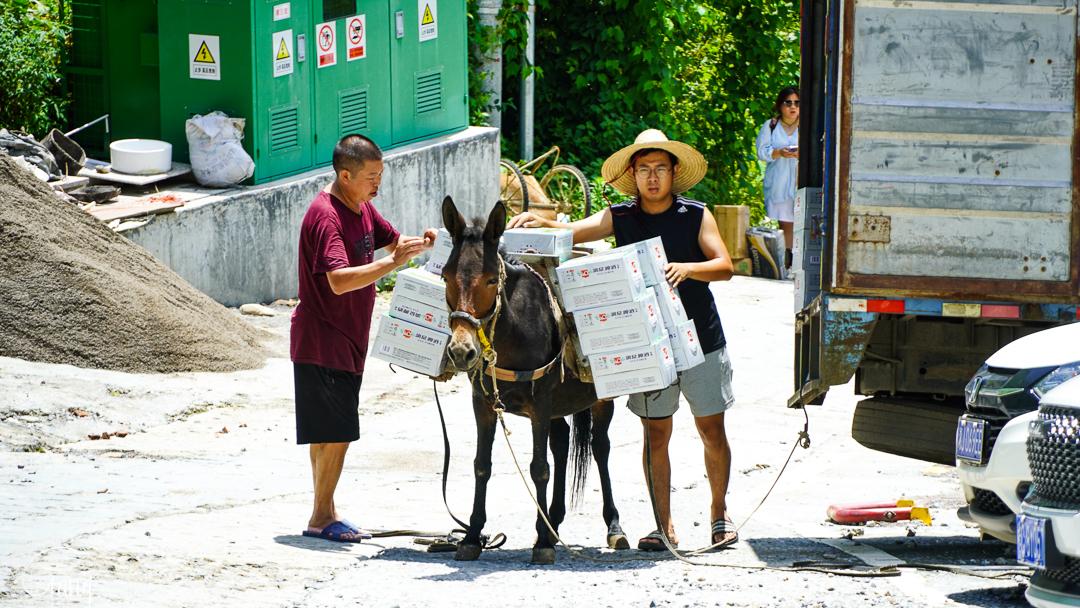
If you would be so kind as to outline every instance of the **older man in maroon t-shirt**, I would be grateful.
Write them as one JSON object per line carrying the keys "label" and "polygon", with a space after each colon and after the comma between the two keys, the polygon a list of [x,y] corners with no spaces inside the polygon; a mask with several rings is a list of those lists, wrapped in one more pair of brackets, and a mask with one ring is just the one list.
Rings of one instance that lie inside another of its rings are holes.
{"label": "older man in maroon t-shirt", "polygon": [[[314,508],[304,535],[342,542],[356,542],[371,536],[337,515],[333,498],[349,443],[359,438],[358,398],[367,350],[377,280],[430,247],[437,235],[434,229],[426,230],[423,237],[402,236],[370,203],[378,191],[383,169],[382,154],[375,142],[360,135],[345,136],[332,152],[336,180],[316,196],[302,221],[299,245],[299,304],[292,316],[290,353],[294,366],[295,405],[298,444],[309,444],[314,483]],[[384,247],[389,255],[375,261],[375,250]]]}

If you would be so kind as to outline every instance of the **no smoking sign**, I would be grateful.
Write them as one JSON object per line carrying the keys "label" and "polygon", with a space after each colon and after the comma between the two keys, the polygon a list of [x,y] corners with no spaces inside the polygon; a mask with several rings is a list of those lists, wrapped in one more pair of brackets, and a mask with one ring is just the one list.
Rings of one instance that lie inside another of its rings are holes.
{"label": "no smoking sign", "polygon": [[327,22],[317,25],[316,30],[317,62],[318,68],[322,68],[332,66],[336,64],[336,31],[335,22]]}
{"label": "no smoking sign", "polygon": [[366,15],[358,15],[348,19],[346,25],[347,53],[347,60],[350,61],[366,57]]}

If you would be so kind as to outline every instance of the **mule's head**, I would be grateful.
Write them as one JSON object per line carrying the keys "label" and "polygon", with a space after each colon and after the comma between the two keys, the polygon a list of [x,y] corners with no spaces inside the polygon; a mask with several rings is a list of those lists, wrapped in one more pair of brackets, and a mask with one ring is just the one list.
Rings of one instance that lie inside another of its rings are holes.
{"label": "mule's head", "polygon": [[443,269],[448,307],[452,314],[450,326],[453,334],[448,346],[449,357],[457,370],[471,370],[481,362],[482,348],[478,333],[481,323],[485,323],[494,314],[499,292],[500,262],[498,254],[499,243],[506,224],[506,210],[501,201],[495,204],[484,226],[468,226],[448,195],[444,200],[442,212],[444,224],[452,238],[453,249]]}

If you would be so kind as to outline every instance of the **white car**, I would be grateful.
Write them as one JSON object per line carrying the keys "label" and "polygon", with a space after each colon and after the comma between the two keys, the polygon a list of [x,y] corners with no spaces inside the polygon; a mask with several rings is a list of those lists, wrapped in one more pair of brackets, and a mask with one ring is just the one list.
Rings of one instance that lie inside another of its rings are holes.
{"label": "white car", "polygon": [[995,352],[977,372],[965,389],[966,413],[959,419],[956,436],[957,469],[968,506],[958,512],[959,518],[979,524],[981,532],[1015,544],[1015,516],[1031,482],[1031,473],[1025,455],[1027,435],[1026,421],[1032,420],[1040,398],[1055,387],[1080,373],[1080,322],[1051,328],[1017,339]]}
{"label": "white car", "polygon": [[1015,518],[1031,483],[1031,473],[1026,454],[1029,422],[1037,418],[1037,410],[1012,418],[998,434],[987,462],[982,465],[963,460],[957,460],[957,469],[968,506],[957,512],[961,519],[978,524],[982,532],[1009,543],[1015,543]]}
{"label": "white car", "polygon": [[1022,505],[1022,512],[1017,518],[1017,561],[1037,568],[1025,596],[1036,608],[1080,608],[1080,378],[1066,382],[1043,396],[1036,420],[1031,423],[1028,445],[1028,459],[1031,467],[1033,484]]}

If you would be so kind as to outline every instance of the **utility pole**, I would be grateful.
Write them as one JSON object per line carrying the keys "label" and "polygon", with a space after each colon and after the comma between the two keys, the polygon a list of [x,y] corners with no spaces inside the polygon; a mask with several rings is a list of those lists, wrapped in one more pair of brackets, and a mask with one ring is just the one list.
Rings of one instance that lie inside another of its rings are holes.
{"label": "utility pole", "polygon": [[[481,67],[483,86],[483,92],[489,96],[489,125],[497,128],[501,128],[502,80],[502,48],[500,43],[493,48],[489,49],[483,58],[483,63]],[[479,0],[478,5],[479,24],[482,31],[490,29],[495,30],[499,27],[498,16],[502,6],[502,0]]]}
{"label": "utility pole", "polygon": [[[531,73],[521,81],[519,110],[520,108],[520,140],[519,151],[520,157],[524,160],[532,159],[534,155],[533,141],[534,133],[534,91],[535,75]],[[535,0],[530,0],[527,13],[528,17],[528,26],[525,58],[530,67],[535,64]]]}

